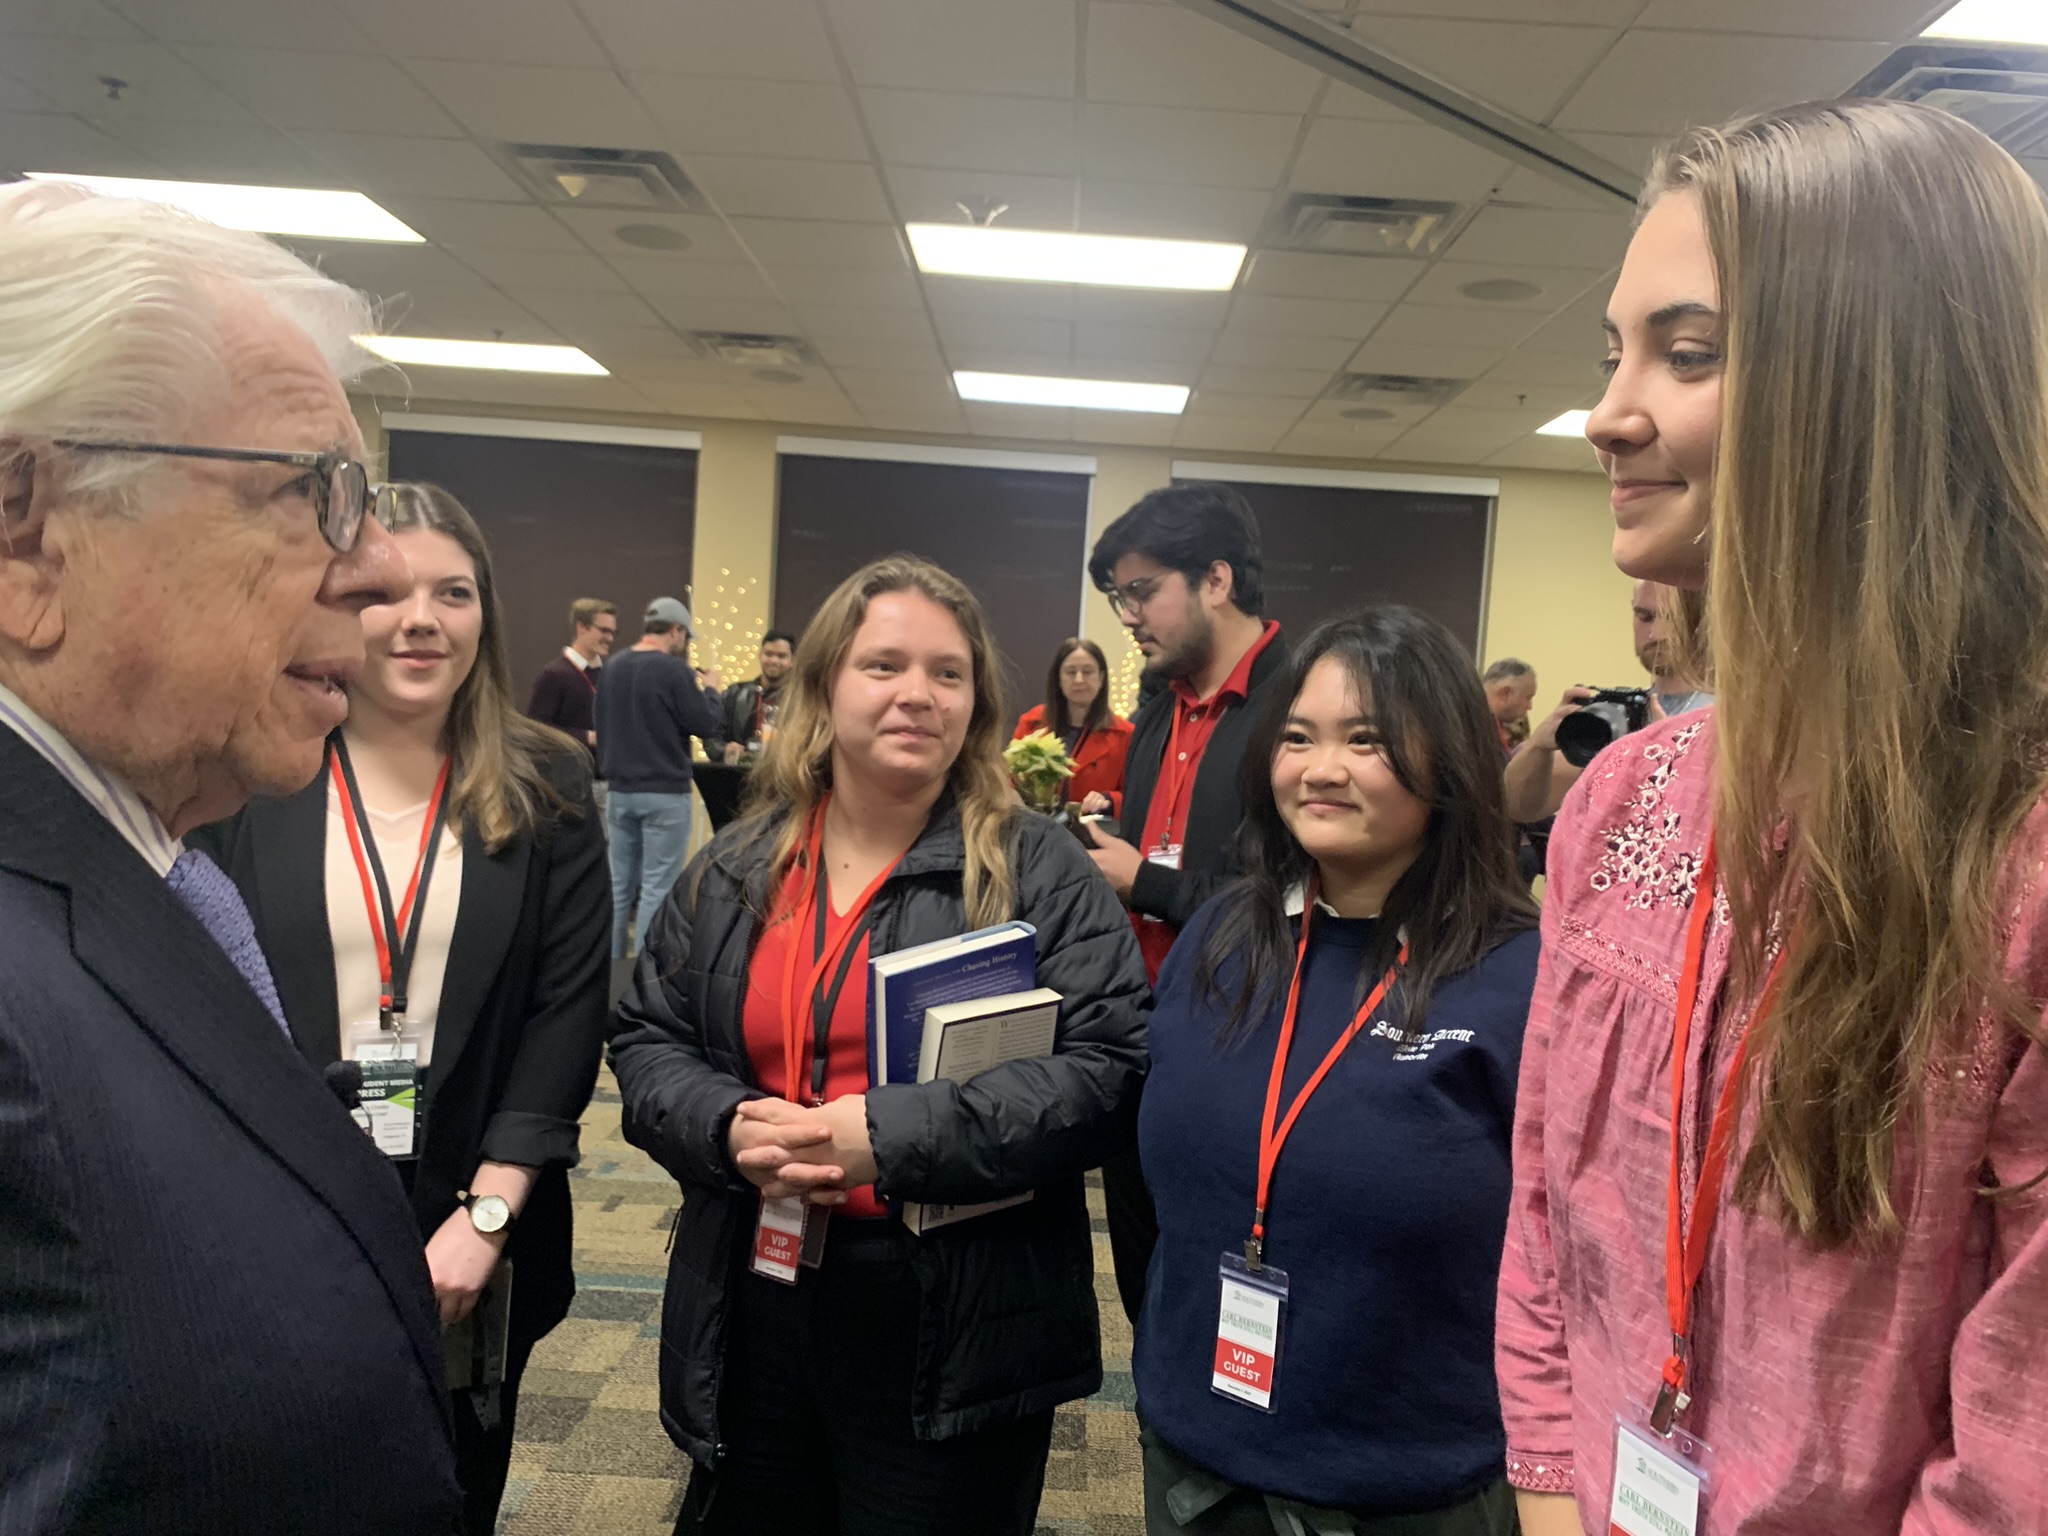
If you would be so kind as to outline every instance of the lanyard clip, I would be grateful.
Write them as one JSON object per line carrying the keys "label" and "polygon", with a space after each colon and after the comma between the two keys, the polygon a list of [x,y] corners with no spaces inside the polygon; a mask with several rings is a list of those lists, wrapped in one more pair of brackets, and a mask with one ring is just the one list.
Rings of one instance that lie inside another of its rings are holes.
{"label": "lanyard clip", "polygon": [[1263,1250],[1264,1210],[1262,1206],[1256,1212],[1251,1234],[1245,1242],[1243,1251],[1248,1268],[1255,1273],[1263,1267]]}
{"label": "lanyard clip", "polygon": [[381,1029],[388,1032],[395,1032],[398,1028],[398,1020],[395,1014],[392,1000],[388,997],[380,999],[379,1014],[379,1024]]}
{"label": "lanyard clip", "polygon": [[1677,1416],[1685,1411],[1692,1399],[1683,1389],[1685,1370],[1686,1340],[1675,1333],[1672,1342],[1673,1351],[1665,1364],[1661,1382],[1650,1412],[1650,1428],[1660,1436],[1669,1435]]}

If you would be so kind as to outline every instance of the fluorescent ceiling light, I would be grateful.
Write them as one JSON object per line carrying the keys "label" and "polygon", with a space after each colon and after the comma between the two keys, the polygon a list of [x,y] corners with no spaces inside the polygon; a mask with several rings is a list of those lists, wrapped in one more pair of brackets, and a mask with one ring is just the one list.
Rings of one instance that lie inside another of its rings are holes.
{"label": "fluorescent ceiling light", "polygon": [[1536,429],[1537,435],[1564,437],[1583,437],[1591,412],[1585,409],[1577,409],[1564,412]]}
{"label": "fluorescent ceiling light", "polygon": [[550,344],[527,344],[399,336],[361,335],[354,338],[358,344],[381,357],[399,364],[540,373],[606,376],[609,371],[578,347]]}
{"label": "fluorescent ceiling light", "polygon": [[905,229],[920,269],[926,273],[1000,279],[1159,289],[1222,291],[1234,286],[1247,249],[1241,244],[955,225],[909,224]]}
{"label": "fluorescent ceiling light", "polygon": [[1186,386],[965,371],[954,371],[953,380],[962,400],[1089,409],[1175,414],[1183,412],[1191,390]]}
{"label": "fluorescent ceiling light", "polygon": [[1961,0],[1926,29],[1921,36],[1936,38],[1955,38],[2048,46],[2048,9],[2038,0]]}
{"label": "fluorescent ceiling light", "polygon": [[360,192],[30,172],[25,179],[71,182],[108,195],[170,204],[223,227],[278,235],[345,240],[424,243],[424,238]]}

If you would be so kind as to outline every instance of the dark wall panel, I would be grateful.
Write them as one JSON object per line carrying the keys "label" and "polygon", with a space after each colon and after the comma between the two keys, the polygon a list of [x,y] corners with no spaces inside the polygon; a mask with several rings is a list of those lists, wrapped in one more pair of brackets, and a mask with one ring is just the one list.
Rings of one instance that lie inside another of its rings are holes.
{"label": "dark wall panel", "polygon": [[697,453],[687,449],[392,430],[387,447],[391,479],[432,481],[453,493],[474,514],[490,546],[505,614],[515,697],[523,705],[534,676],[569,640],[568,605],[578,597],[605,597],[620,607],[620,645],[631,644],[648,600],[666,594],[687,600],[692,571]]}
{"label": "dark wall panel", "polygon": [[781,458],[775,601],[776,626],[800,633],[822,600],[855,569],[880,556],[908,550],[945,568],[975,590],[1006,660],[1006,707],[1013,715],[1040,698],[1052,652],[1078,622],[1091,477],[1080,474],[786,455]]}
{"label": "dark wall panel", "polygon": [[1434,616],[1469,648],[1477,648],[1484,597],[1490,497],[1298,485],[1234,483],[1258,515],[1265,558],[1266,617],[1277,619],[1297,639],[1319,622],[1368,603],[1404,603]]}

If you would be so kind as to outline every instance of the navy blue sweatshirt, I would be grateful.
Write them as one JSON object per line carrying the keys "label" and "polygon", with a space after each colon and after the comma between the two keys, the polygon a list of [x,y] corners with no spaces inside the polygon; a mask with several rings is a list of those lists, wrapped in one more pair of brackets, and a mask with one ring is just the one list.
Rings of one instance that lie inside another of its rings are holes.
{"label": "navy blue sweatshirt", "polygon": [[601,670],[595,708],[598,774],[613,792],[690,794],[693,784],[690,737],[713,738],[721,728],[718,693],[699,685],[688,662],[665,652],[635,649],[613,656]]}
{"label": "navy blue sweatshirt", "polygon": [[[1193,994],[1194,962],[1218,907],[1212,899],[1180,936],[1159,979],[1149,1033],[1151,1064],[1139,1118],[1140,1154],[1160,1223],[1133,1354],[1139,1410],[1148,1427],[1185,1458],[1239,1487],[1368,1515],[1444,1508],[1502,1478],[1506,1452],[1493,1365],[1495,1292],[1511,1188],[1510,1136],[1522,1038],[1536,973],[1538,932],[1520,933],[1435,989],[1419,1040],[1403,1039],[1397,989],[1311,1097],[1279,1157],[1267,1213],[1266,1263],[1288,1272],[1290,1286],[1270,1414],[1212,1392],[1222,1253],[1241,1253],[1252,1223],[1262,1105],[1278,1040],[1281,998],[1241,1041],[1221,1050],[1214,1042],[1226,1010]],[[1282,1115],[1378,979],[1361,975],[1374,924],[1316,914],[1292,1051],[1283,1082]],[[1242,972],[1224,968],[1226,997]]]}

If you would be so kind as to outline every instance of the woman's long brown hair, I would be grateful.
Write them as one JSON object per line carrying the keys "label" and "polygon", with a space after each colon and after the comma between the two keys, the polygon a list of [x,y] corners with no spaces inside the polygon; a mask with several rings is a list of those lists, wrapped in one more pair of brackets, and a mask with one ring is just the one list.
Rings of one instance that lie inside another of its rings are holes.
{"label": "woman's long brown hair", "polygon": [[444,747],[453,759],[450,819],[472,826],[488,851],[495,852],[515,835],[534,832],[544,822],[569,808],[538,765],[541,757],[578,747],[568,735],[525,717],[514,702],[504,638],[504,622],[488,547],[473,517],[451,493],[427,482],[396,483],[389,532],[424,530],[445,534],[463,549],[475,567],[482,624],[475,663],[453,698],[444,731]]}
{"label": "woman's long brown hair", "polygon": [[803,633],[781,692],[775,733],[749,777],[747,804],[749,829],[740,838],[773,837],[767,892],[776,892],[799,851],[810,814],[831,787],[833,734],[830,710],[834,685],[872,599],[890,593],[916,591],[950,612],[969,644],[974,697],[963,745],[946,778],[960,811],[965,847],[964,902],[971,923],[981,927],[1008,920],[1015,898],[1004,833],[1015,805],[1000,750],[1009,736],[1004,720],[998,655],[978,601],[960,580],[927,561],[903,553],[875,561],[855,572],[824,600]]}
{"label": "woman's long brown hair", "polygon": [[1644,197],[1697,196],[1719,283],[1727,343],[1704,615],[1718,695],[1715,837],[1731,910],[1737,985],[1756,997],[1776,942],[1788,950],[1779,1003],[1754,1040],[1750,1092],[1760,1095],[1758,1122],[1736,1186],[1745,1205],[1774,1207],[1791,1231],[1829,1246],[1895,1229],[1913,1186],[1898,1143],[1962,1063],[1985,1011],[2033,1033],[2002,967],[2003,862],[2019,825],[2042,793],[2048,726],[2048,211],[2025,171],[1981,132],[1937,110],[1883,101],[1799,106],[1683,138],[1662,156]]}

